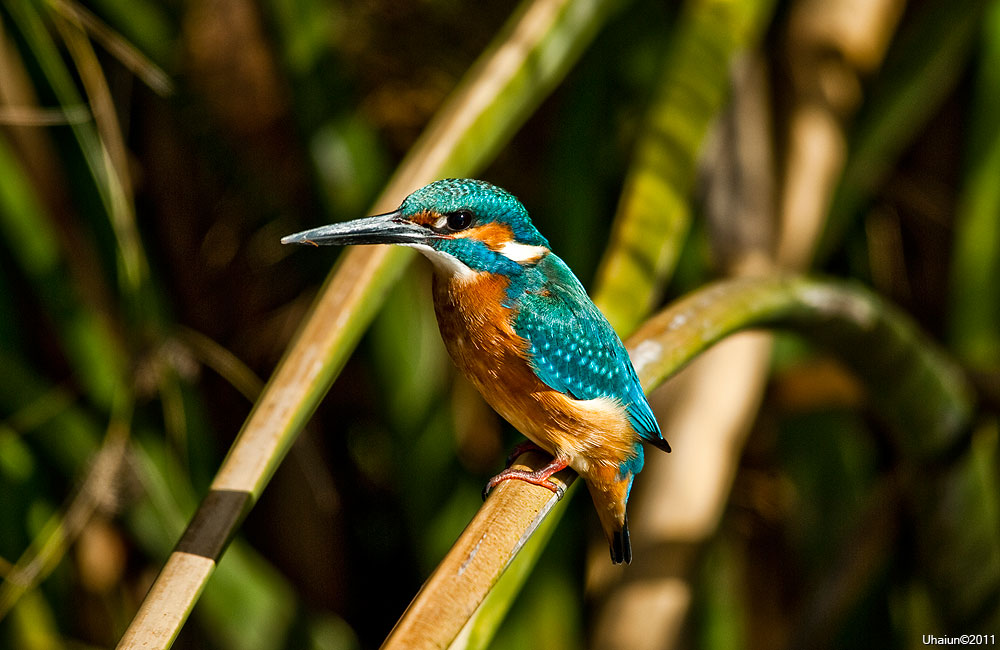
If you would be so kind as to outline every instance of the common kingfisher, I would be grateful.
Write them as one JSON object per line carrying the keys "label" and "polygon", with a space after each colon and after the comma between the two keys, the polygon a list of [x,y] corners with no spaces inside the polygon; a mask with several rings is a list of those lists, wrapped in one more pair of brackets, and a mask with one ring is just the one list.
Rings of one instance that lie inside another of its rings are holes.
{"label": "common kingfisher", "polygon": [[644,464],[642,441],[670,452],[622,342],[568,266],[550,250],[549,242],[534,227],[524,206],[511,193],[478,179],[447,179],[431,183],[409,195],[394,212],[320,227],[284,237],[281,242],[321,245],[396,244],[417,249],[434,264],[433,302],[443,341],[454,362],[494,409],[554,460],[535,472],[509,468],[489,481],[487,491],[503,480],[518,479],[541,485],[562,495],[548,478],[569,465],[588,486],[616,564],[631,562],[626,506],[633,480]]}

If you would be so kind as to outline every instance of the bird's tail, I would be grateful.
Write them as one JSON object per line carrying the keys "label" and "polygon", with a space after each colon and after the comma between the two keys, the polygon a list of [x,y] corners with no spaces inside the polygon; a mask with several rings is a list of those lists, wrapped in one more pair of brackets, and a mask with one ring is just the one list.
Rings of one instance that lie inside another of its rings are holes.
{"label": "bird's tail", "polygon": [[611,557],[614,564],[630,564],[632,559],[632,555],[629,534],[627,516],[626,514],[621,529],[617,531],[613,531],[610,545]]}
{"label": "bird's tail", "polygon": [[670,453],[671,451],[671,447],[664,437],[663,439],[662,434],[659,437],[646,439],[646,441],[652,444],[663,451]]}
{"label": "bird's tail", "polygon": [[625,506],[632,477],[628,475],[626,479],[607,483],[588,480],[587,484],[600,519],[602,527],[609,543],[612,561],[616,564],[631,563],[632,555]]}

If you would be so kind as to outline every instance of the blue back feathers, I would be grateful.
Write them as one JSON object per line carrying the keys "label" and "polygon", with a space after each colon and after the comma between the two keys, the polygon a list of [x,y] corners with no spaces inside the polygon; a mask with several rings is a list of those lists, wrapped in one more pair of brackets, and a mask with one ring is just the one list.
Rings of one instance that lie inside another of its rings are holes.
{"label": "blue back feathers", "polygon": [[631,424],[640,437],[651,442],[663,441],[660,429],[649,407],[626,350],[607,320],[590,300],[581,284],[565,263],[554,254],[548,254],[529,274],[536,276],[526,280],[521,296],[513,302],[516,307],[514,331],[528,342],[532,368],[541,381],[550,387],[580,400],[608,397],[618,400],[625,408]]}

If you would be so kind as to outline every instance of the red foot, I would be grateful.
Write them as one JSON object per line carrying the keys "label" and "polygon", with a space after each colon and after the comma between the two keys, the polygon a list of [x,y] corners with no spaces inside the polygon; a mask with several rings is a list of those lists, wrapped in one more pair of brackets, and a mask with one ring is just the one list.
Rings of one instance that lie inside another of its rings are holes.
{"label": "red foot", "polygon": [[527,441],[517,445],[508,458],[508,468],[489,480],[483,491],[483,499],[485,500],[489,493],[501,482],[515,479],[544,487],[556,494],[558,499],[561,499],[564,493],[564,487],[549,480],[552,475],[567,467],[567,462],[558,458],[553,458],[551,462],[538,470],[532,471],[513,469],[509,467],[517,457],[528,451],[544,451],[535,444]]}

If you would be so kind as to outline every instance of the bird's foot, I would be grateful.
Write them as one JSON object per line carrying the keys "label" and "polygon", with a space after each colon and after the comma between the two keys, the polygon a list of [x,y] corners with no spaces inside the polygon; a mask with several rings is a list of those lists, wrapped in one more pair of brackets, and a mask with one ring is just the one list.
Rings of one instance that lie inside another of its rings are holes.
{"label": "bird's foot", "polygon": [[[509,480],[520,480],[546,488],[556,494],[557,499],[561,499],[565,491],[564,486],[550,480],[551,476],[567,467],[567,462],[558,458],[553,458],[551,462],[539,469],[532,471],[508,468],[490,479],[483,490],[482,496],[484,501],[489,494],[499,483]],[[541,450],[532,443],[522,443],[515,448],[511,455],[510,464],[520,455],[527,451]]]}

